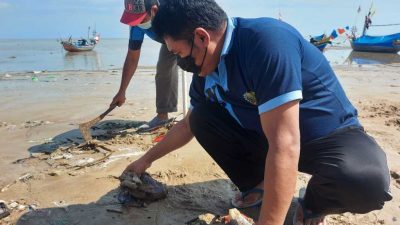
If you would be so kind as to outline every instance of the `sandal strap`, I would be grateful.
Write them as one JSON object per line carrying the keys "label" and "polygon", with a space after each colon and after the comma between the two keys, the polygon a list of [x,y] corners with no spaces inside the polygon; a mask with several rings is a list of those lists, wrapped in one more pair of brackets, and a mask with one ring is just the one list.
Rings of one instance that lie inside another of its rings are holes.
{"label": "sandal strap", "polygon": [[321,217],[324,215],[319,213],[314,213],[311,211],[306,209],[305,207],[305,203],[304,198],[300,198],[299,197],[298,202],[301,207],[303,214],[303,219],[304,221],[308,219],[311,219]]}
{"label": "sandal strap", "polygon": [[244,199],[245,198],[250,194],[254,193],[258,193],[262,195],[264,194],[264,190],[260,188],[255,188],[251,189],[247,191],[241,193],[241,197],[243,201]]}
{"label": "sandal strap", "polygon": [[231,205],[235,208],[239,209],[243,209],[255,207],[260,206],[262,203],[263,198],[262,198],[264,191],[263,189],[259,188],[255,188],[248,190],[249,191],[242,192],[240,197],[244,202],[245,197],[252,193],[259,193],[261,196],[262,197],[253,203],[249,205],[245,206],[242,207],[235,204],[231,201]]}

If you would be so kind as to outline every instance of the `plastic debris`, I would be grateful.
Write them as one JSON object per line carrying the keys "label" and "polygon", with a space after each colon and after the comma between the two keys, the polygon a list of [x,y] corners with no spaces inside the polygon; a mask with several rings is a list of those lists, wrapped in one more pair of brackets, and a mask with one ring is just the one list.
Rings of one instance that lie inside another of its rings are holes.
{"label": "plastic debris", "polygon": [[9,207],[12,209],[16,208],[16,206],[17,208],[19,204],[17,202],[13,202],[9,204]]}
{"label": "plastic debris", "polygon": [[121,183],[120,184],[120,192],[118,196],[118,201],[123,204],[129,206],[140,207],[144,207],[148,203],[163,199],[166,197],[168,192],[165,185],[159,182],[152,178],[149,174],[145,173],[140,176],[140,177],[133,173],[128,172],[122,174],[119,178]]}
{"label": "plastic debris", "polygon": [[233,225],[253,225],[254,223],[254,221],[250,218],[244,215],[238,210],[235,208],[231,209],[229,209],[229,215],[224,217],[225,222],[228,222],[228,224]]}
{"label": "plastic debris", "polygon": [[36,76],[32,76],[31,78],[33,82],[38,82],[39,80],[40,79]]}
{"label": "plastic debris", "polygon": [[18,205],[17,209],[20,211],[22,211],[26,209],[26,206],[24,205]]}
{"label": "plastic debris", "polygon": [[10,211],[9,210],[4,202],[0,202],[0,219],[2,219],[9,216],[10,215]]}

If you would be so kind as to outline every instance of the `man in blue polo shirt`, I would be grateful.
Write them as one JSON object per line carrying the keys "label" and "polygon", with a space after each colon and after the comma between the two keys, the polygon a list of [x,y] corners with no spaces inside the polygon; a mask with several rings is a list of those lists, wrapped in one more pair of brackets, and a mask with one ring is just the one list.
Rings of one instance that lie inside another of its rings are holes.
{"label": "man in blue polo shirt", "polygon": [[178,77],[177,56],[169,52],[162,38],[157,37],[152,28],[151,25],[152,18],[156,15],[159,4],[163,2],[163,0],[157,1],[159,0],[125,0],[125,10],[122,16],[121,22],[130,26],[130,31],[129,46],[122,73],[121,84],[119,90],[113,99],[111,105],[115,104],[121,106],[125,101],[126,91],[131,79],[137,68],[140,56],[141,48],[145,35],[162,44],[160,50],[155,79],[156,83],[156,100],[157,116],[141,127],[144,130],[153,128],[162,125],[168,121],[168,113],[177,111],[178,85]]}
{"label": "man in blue polo shirt", "polygon": [[152,24],[157,34],[164,39],[170,51],[184,58],[194,73],[190,91],[191,109],[188,115],[171,129],[164,139],[138,160],[129,165],[126,170],[142,173],[157,159],[187,143],[194,136],[203,147],[225,172],[242,193],[232,200],[232,205],[238,208],[257,206],[263,203],[257,225],[282,225],[295,190],[297,170],[313,175],[304,194],[300,198],[292,224],[324,224],[324,217],[329,214],[346,212],[363,213],[382,208],[385,202],[391,199],[389,188],[390,178],[385,154],[372,137],[366,134],[357,117],[357,110],[352,106],[331,67],[320,51],[304,39],[298,31],[286,23],[270,18],[247,19],[241,18],[228,19],[224,11],[212,0],[171,0],[161,6]]}

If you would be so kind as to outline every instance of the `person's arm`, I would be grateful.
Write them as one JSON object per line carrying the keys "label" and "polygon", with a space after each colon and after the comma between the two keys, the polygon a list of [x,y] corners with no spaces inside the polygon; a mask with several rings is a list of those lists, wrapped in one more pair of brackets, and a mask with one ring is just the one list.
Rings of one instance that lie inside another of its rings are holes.
{"label": "person's arm", "polygon": [[129,165],[124,171],[130,171],[139,174],[143,173],[146,169],[150,167],[153,162],[171,152],[183,146],[189,142],[193,137],[190,127],[189,123],[190,109],[188,113],[184,119],[180,121],[172,127],[170,131],[166,134],[163,140],[150,149],[147,153],[137,160]]}
{"label": "person's arm", "polygon": [[122,73],[122,77],[120,86],[119,90],[113,99],[110,105],[116,104],[116,105],[120,106],[125,103],[126,95],[126,90],[129,84],[131,79],[135,72],[137,68],[139,59],[140,57],[140,49],[136,50],[134,50],[128,49],[128,50],[124,64]]}
{"label": "person's arm", "polygon": [[266,162],[264,177],[264,187],[265,193],[263,197],[263,203],[259,219],[256,225],[281,225],[283,224],[295,190],[300,152],[299,108],[299,101],[295,100],[284,104],[270,111],[261,114],[260,118],[264,132],[268,140],[269,146]]}

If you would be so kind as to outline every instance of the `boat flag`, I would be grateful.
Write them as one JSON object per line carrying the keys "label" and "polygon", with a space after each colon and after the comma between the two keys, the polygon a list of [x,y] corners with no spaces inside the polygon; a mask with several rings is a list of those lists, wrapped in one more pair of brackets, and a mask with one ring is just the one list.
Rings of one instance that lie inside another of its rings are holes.
{"label": "boat flag", "polygon": [[331,41],[332,40],[336,38],[337,37],[338,37],[337,31],[335,30],[333,30],[330,36]]}

